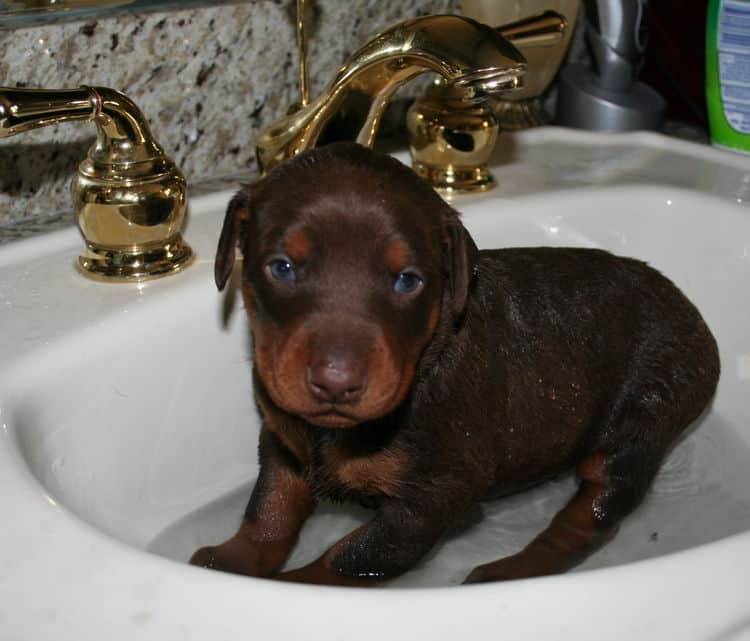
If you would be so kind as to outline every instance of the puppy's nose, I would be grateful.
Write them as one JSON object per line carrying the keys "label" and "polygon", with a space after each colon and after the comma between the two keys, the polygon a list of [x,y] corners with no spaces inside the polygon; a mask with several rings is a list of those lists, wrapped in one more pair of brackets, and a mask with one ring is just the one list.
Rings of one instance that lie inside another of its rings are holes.
{"label": "puppy's nose", "polygon": [[313,358],[308,368],[308,387],[313,397],[320,401],[341,404],[351,404],[360,399],[366,387],[366,369],[362,359],[352,354],[339,353],[318,356]]}

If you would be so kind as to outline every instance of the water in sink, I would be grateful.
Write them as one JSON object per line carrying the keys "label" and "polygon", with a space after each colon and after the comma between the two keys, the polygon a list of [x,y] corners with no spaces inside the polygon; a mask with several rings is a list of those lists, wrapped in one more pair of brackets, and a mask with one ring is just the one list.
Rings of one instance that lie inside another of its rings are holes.
{"label": "water in sink", "polygon": [[[750,486],[750,469],[746,464],[750,452],[716,416],[709,415],[671,452],[645,501],[624,524],[614,540],[574,571],[606,567],[649,558],[689,548],[750,529],[750,506],[746,488]],[[392,588],[459,584],[473,567],[516,551],[543,529],[574,492],[575,479],[566,477],[513,496],[483,504],[481,518],[463,530],[446,537],[416,569],[389,584]],[[147,546],[148,551],[183,562],[200,546],[226,539],[235,532],[248,499],[252,483],[247,483],[189,514],[159,533]],[[366,521],[372,513],[354,506],[323,504],[307,523],[286,567],[297,567],[313,560],[344,535]]]}

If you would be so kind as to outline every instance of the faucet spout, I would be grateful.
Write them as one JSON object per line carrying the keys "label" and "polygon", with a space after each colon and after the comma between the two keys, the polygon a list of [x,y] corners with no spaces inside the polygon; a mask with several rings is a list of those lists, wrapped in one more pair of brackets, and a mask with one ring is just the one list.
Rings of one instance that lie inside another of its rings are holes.
{"label": "faucet spout", "polygon": [[427,71],[436,72],[461,91],[462,99],[471,102],[480,100],[488,94],[503,92],[522,87],[526,63],[522,54],[505,38],[491,28],[464,17],[452,15],[434,15],[404,21],[385,31],[367,43],[342,66],[324,91],[313,101],[274,123],[259,136],[256,152],[260,170],[265,173],[288,158],[316,145],[326,138],[326,131],[337,115],[345,112],[353,140],[371,147],[382,116],[392,95],[406,82]]}

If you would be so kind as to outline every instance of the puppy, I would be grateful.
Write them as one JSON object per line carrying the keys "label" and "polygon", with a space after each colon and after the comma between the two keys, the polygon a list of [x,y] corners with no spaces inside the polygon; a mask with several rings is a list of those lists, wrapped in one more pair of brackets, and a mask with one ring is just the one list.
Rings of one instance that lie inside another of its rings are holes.
{"label": "puppy", "polygon": [[[519,553],[473,569],[465,581],[471,583],[559,573],[573,566],[613,536],[620,522],[641,501],[671,444],[711,401],[719,375],[718,346],[697,310],[669,280],[643,263],[594,249],[540,248],[479,251],[456,214],[431,188],[400,162],[352,143],[338,143],[301,154],[238,193],[230,202],[219,242],[215,268],[216,284],[222,290],[232,271],[237,244],[243,253],[242,291],[253,337],[255,395],[263,423],[259,447],[260,472],[238,533],[223,544],[198,550],[190,561],[194,564],[248,575],[322,584],[373,585],[413,568],[450,526],[487,497],[520,489],[574,467],[580,484],[576,494],[536,538]],[[305,568],[278,573],[319,499],[357,502],[375,509],[373,517]]]}

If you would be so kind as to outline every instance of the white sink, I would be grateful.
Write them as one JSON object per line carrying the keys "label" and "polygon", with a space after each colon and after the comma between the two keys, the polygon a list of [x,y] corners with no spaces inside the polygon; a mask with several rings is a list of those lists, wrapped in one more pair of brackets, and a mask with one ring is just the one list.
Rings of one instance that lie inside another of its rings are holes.
{"label": "white sink", "polygon": [[[570,477],[485,507],[485,519],[472,530],[441,544],[424,565],[382,591],[312,587],[220,574],[185,565],[191,551],[234,532],[255,477],[258,422],[251,393],[248,341],[241,305],[216,292],[212,282],[213,252],[229,192],[192,200],[187,237],[199,260],[183,274],[137,286],[94,283],[79,276],[73,266],[81,241],[73,230],[13,244],[0,250],[0,354],[0,502],[6,511],[0,531],[0,638],[16,640],[302,638],[412,639],[495,638],[560,639],[750,639],[750,605],[746,577],[750,559],[750,212],[743,200],[750,181],[750,159],[652,135],[610,135],[542,129],[501,140],[495,172],[502,186],[490,194],[455,201],[480,247],[540,245],[595,246],[647,260],[672,278],[699,307],[720,344],[723,372],[714,405],[672,452],[645,503],[626,522],[613,542],[568,575],[508,583],[454,587],[473,566],[517,549],[539,531],[574,489]],[[290,564],[302,564],[368,516],[363,510],[326,508],[306,526]]]}

